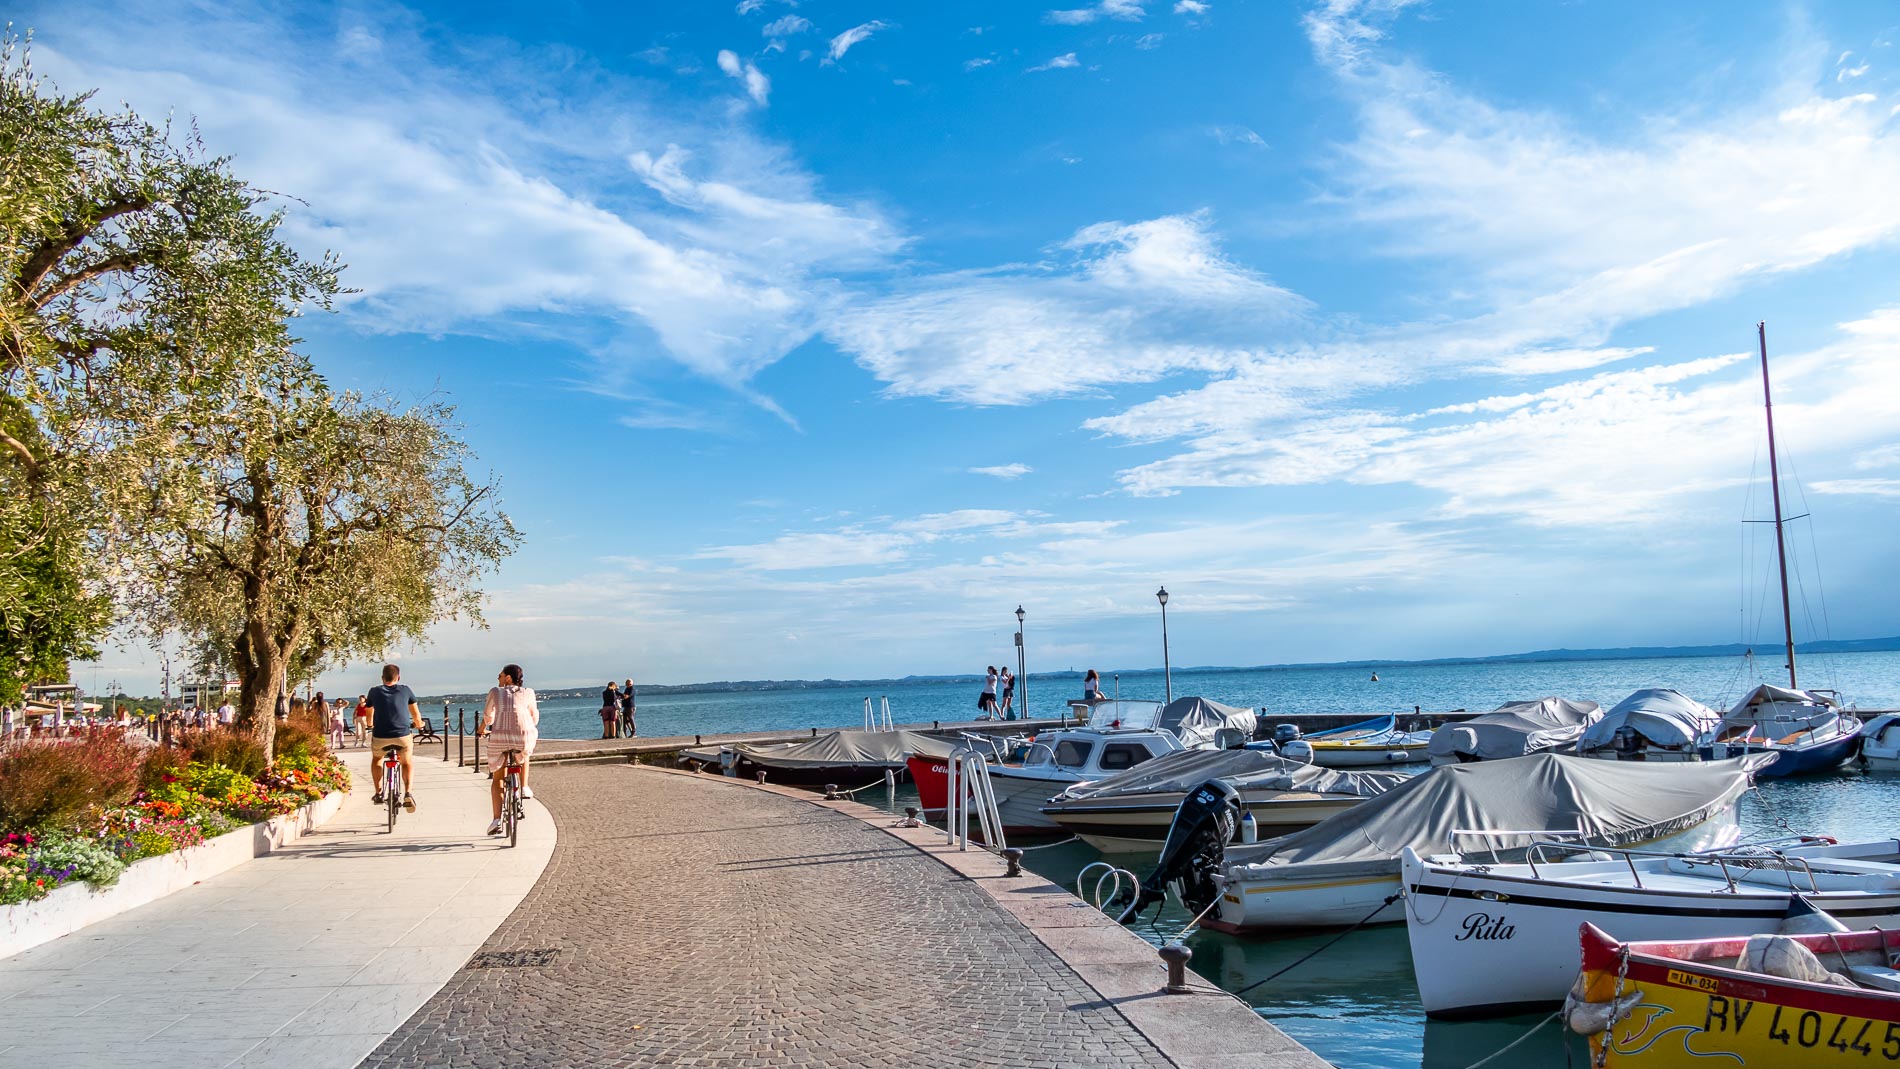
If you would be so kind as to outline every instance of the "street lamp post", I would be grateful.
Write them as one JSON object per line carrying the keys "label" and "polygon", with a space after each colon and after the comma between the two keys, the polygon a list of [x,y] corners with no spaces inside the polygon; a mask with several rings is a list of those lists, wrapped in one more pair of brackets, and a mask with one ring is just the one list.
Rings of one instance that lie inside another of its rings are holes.
{"label": "street lamp post", "polygon": [[1171,675],[1171,664],[1169,658],[1166,613],[1166,606],[1169,599],[1169,595],[1164,586],[1158,590],[1157,597],[1161,607],[1163,634],[1164,658],[1164,675],[1166,686],[1167,702],[1171,704],[1172,700]]}
{"label": "street lamp post", "polygon": [[1027,697],[1027,684],[1023,626],[1026,614],[1021,604],[1014,613],[1018,621],[1018,629],[1014,637],[1018,660],[1017,683],[1021,691],[1022,698],[1021,707],[1021,717],[1025,720],[1030,719]]}

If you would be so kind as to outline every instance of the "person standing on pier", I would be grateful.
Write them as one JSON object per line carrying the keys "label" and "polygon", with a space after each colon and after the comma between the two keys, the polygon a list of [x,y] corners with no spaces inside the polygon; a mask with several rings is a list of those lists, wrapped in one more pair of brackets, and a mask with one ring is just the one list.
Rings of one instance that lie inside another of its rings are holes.
{"label": "person standing on pier", "polygon": [[635,716],[636,712],[636,698],[633,681],[629,678],[624,681],[624,687],[620,695],[620,720],[623,737],[634,738],[636,734]]}
{"label": "person standing on pier", "polygon": [[1016,717],[1012,710],[1015,679],[1009,668],[1005,665],[1000,671],[1000,679],[1002,687],[1000,702],[1000,709],[1003,719],[1012,720]]}
{"label": "person standing on pier", "polygon": [[998,714],[998,710],[996,694],[999,676],[997,670],[994,666],[988,666],[986,670],[986,680],[978,701],[978,707],[982,714],[981,719],[995,719]]}
{"label": "person standing on pier", "polygon": [[617,723],[620,705],[619,696],[611,680],[603,691],[602,698],[603,704],[600,710],[603,734],[601,739],[612,739],[617,737]]}

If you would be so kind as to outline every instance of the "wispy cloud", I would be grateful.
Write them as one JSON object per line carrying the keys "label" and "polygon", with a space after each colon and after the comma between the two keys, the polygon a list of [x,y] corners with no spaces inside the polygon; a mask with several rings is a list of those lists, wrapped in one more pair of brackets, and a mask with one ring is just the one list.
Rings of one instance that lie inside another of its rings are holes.
{"label": "wispy cloud", "polygon": [[1028,72],[1038,72],[1061,69],[1072,69],[1080,66],[1076,53],[1071,52],[1051,58],[1045,63],[1028,68]]}
{"label": "wispy cloud", "polygon": [[851,48],[867,39],[877,32],[889,28],[884,21],[874,20],[851,28],[832,38],[829,43],[825,62],[834,63],[845,56]]}
{"label": "wispy cloud", "polygon": [[762,107],[767,104],[770,90],[770,80],[750,61],[742,61],[732,50],[721,50],[716,57],[719,68],[730,77],[742,82],[753,102]]}
{"label": "wispy cloud", "polygon": [[1105,19],[1113,19],[1127,21],[1139,21],[1145,16],[1144,4],[1135,0],[1103,0],[1098,4],[1080,9],[1052,10],[1046,12],[1044,18],[1046,22],[1063,25],[1082,25]]}
{"label": "wispy cloud", "polygon": [[826,328],[827,336],[901,396],[934,396],[968,403],[1018,405],[1114,383],[1149,381],[1175,370],[1227,371],[1246,359],[1248,350],[1306,312],[1306,301],[1224,257],[1203,216],[1173,216],[1136,223],[1109,222],[1086,227],[1056,249],[1050,263],[921,277],[897,295],[845,308]]}
{"label": "wispy cloud", "polygon": [[762,35],[768,37],[785,37],[808,32],[812,27],[812,23],[807,19],[794,15],[786,15],[767,24],[761,28]]}
{"label": "wispy cloud", "polygon": [[965,60],[962,66],[965,71],[971,71],[994,64],[997,61],[992,57],[978,57]]}
{"label": "wispy cloud", "polygon": [[1003,465],[979,467],[974,467],[967,469],[968,473],[994,477],[999,479],[1008,480],[1018,479],[1034,470],[1031,466],[1020,462]]}
{"label": "wispy cloud", "polygon": [[1209,132],[1221,145],[1238,144],[1264,148],[1268,144],[1260,135],[1249,127],[1237,125],[1217,125],[1209,128]]}
{"label": "wispy cloud", "polygon": [[1177,0],[1172,9],[1175,14],[1198,15],[1205,14],[1211,9],[1211,5],[1200,0]]}

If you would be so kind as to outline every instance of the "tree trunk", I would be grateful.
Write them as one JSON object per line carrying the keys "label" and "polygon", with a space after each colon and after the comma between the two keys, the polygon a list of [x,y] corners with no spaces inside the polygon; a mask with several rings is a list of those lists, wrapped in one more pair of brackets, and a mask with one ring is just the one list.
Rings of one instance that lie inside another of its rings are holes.
{"label": "tree trunk", "polygon": [[259,639],[259,633],[267,630],[257,624],[246,627],[245,640],[239,644],[238,665],[241,680],[240,716],[247,717],[268,761],[274,758],[275,710],[282,687],[287,659],[283,651],[266,637]]}

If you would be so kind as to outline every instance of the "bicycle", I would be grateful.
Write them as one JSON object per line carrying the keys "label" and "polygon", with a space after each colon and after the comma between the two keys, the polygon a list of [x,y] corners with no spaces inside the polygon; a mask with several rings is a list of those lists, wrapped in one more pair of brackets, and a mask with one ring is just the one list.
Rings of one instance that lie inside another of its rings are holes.
{"label": "bicycle", "polygon": [[404,794],[401,777],[401,766],[398,756],[401,746],[384,746],[383,775],[383,791],[387,807],[388,832],[393,833]]}
{"label": "bicycle", "polygon": [[503,793],[502,816],[505,834],[511,849],[517,845],[519,822],[525,815],[521,791],[525,768],[521,761],[522,751],[508,748],[503,755]]}

